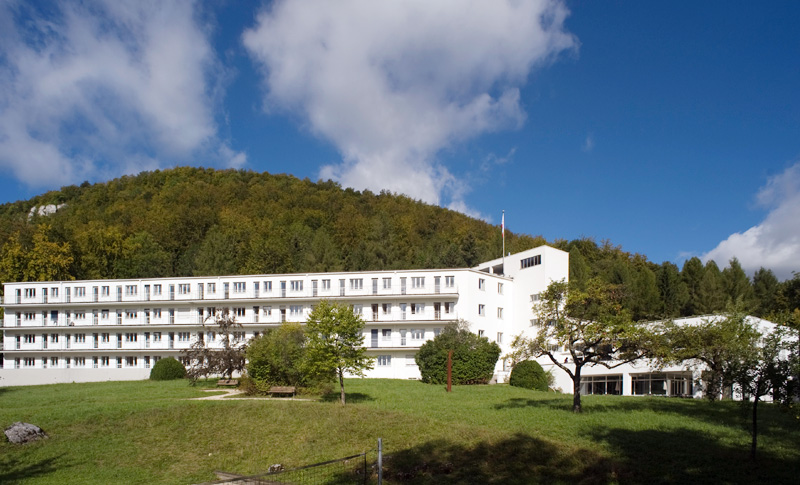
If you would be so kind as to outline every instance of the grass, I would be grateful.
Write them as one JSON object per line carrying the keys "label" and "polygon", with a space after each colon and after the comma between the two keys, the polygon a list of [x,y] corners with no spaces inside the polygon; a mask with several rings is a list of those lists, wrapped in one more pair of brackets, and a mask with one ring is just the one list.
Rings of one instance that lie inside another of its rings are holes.
{"label": "grass", "polygon": [[585,396],[583,415],[571,414],[571,396],[534,392],[506,386],[456,386],[449,395],[440,387],[407,380],[347,380],[348,405],[343,407],[334,402],[281,399],[265,401],[241,400],[192,401],[187,398],[209,395],[183,381],[87,383],[0,389],[0,425],[5,427],[18,420],[37,424],[50,435],[50,439],[24,446],[0,443],[0,483],[192,483],[214,480],[214,469],[247,474],[262,472],[273,463],[295,467],[375,449],[377,437],[381,437],[386,455],[385,477],[389,483],[792,483],[800,466],[800,423],[771,405],[763,408],[758,462],[748,461],[749,437],[739,403],[608,396]]}

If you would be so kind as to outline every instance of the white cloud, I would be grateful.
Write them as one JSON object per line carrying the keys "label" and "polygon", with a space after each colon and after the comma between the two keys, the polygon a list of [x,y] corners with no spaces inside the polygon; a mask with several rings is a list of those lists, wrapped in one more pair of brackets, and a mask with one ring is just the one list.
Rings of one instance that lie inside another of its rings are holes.
{"label": "white cloud", "polygon": [[210,152],[211,156],[237,161],[237,153],[225,153],[220,147],[214,113],[220,101],[214,85],[222,70],[209,43],[208,34],[198,21],[194,3],[189,1],[120,1],[60,2],[47,16],[25,3],[4,3],[0,10],[2,32],[0,39],[0,168],[11,171],[18,179],[32,186],[49,186],[128,173],[192,160],[192,154]]}
{"label": "white cloud", "polygon": [[737,257],[744,269],[751,274],[762,266],[773,270],[779,278],[791,278],[793,271],[800,271],[800,162],[797,162],[779,175],[771,177],[757,195],[757,202],[770,211],[765,219],[759,224],[741,233],[734,233],[716,247],[702,256],[703,261],[714,259],[722,268],[733,256]]}
{"label": "white cloud", "polygon": [[463,0],[376,2],[367,0],[315,1],[286,1],[277,1],[259,15],[257,25],[243,35],[244,44],[261,67],[266,88],[265,107],[298,114],[312,132],[335,143],[344,161],[321,168],[322,178],[334,178],[348,186],[375,190],[388,189],[433,203],[444,203],[468,211],[462,197],[469,190],[435,159],[438,152],[450,144],[491,131],[517,127],[525,120],[519,91],[532,69],[551,61],[559,52],[576,47],[576,39],[562,29],[567,10],[560,1]]}
{"label": "white cloud", "polygon": [[582,151],[587,152],[587,153],[592,151],[594,147],[594,143],[595,145],[593,134],[589,133],[586,137],[582,146]]}

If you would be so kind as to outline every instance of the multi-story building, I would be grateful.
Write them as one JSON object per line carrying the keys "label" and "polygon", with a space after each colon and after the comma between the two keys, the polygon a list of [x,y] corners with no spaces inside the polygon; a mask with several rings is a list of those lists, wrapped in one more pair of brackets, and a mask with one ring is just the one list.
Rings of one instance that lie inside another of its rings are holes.
{"label": "multi-story building", "polygon": [[[568,278],[568,253],[546,245],[468,268],[204,277],[6,283],[4,287],[3,353],[0,385],[15,385],[147,378],[154,361],[169,356],[179,358],[198,338],[213,346],[219,340],[209,316],[226,307],[244,328],[234,335],[244,341],[284,322],[304,322],[315,304],[324,299],[351,304],[365,321],[364,344],[376,361],[370,377],[399,378],[419,378],[414,356],[424,342],[435,337],[445,325],[461,319],[467,321],[472,331],[497,342],[506,354],[513,337],[532,325],[532,303],[551,281]],[[505,361],[497,363],[495,379],[503,382],[509,373]]]}

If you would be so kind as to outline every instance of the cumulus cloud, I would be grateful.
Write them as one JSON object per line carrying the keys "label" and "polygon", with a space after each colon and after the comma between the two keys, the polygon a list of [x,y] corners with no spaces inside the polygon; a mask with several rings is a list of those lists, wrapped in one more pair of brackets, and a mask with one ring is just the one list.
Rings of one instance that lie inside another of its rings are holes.
{"label": "cumulus cloud", "polygon": [[733,257],[737,257],[745,270],[751,274],[762,266],[773,270],[779,278],[792,278],[792,272],[800,270],[800,162],[797,162],[778,175],[771,177],[757,195],[758,203],[769,210],[765,219],[759,224],[741,233],[734,233],[716,247],[702,256],[703,261],[713,259],[723,266]]}
{"label": "cumulus cloud", "polygon": [[223,163],[240,164],[245,155],[235,153],[218,139],[214,112],[219,101],[216,84],[222,71],[192,1],[148,1],[124,2],[98,1],[56,3],[40,9],[30,4],[6,2],[1,6],[0,71],[0,168],[10,171],[19,179],[32,186],[49,186],[143,170],[188,161],[200,151]]}
{"label": "cumulus cloud", "polygon": [[277,1],[260,13],[256,26],[243,34],[244,43],[264,75],[266,109],[288,112],[299,117],[311,132],[334,143],[342,155],[341,163],[322,167],[320,175],[356,188],[387,189],[430,202],[467,210],[462,197],[468,190],[435,156],[448,145],[491,131],[517,127],[526,119],[519,90],[532,70],[551,61],[559,52],[576,48],[576,40],[562,26],[568,12],[561,1],[464,0],[378,2],[368,0],[316,1],[286,1]]}

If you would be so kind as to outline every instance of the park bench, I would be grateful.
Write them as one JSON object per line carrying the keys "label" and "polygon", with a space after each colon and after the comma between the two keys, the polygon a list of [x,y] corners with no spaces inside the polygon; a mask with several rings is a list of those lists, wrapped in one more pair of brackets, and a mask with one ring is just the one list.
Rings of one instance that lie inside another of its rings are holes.
{"label": "park bench", "polygon": [[293,398],[296,393],[296,386],[271,386],[268,392],[270,395],[281,394],[290,394]]}
{"label": "park bench", "polygon": [[235,387],[239,384],[237,380],[235,379],[219,379],[217,383],[218,388],[219,387]]}

